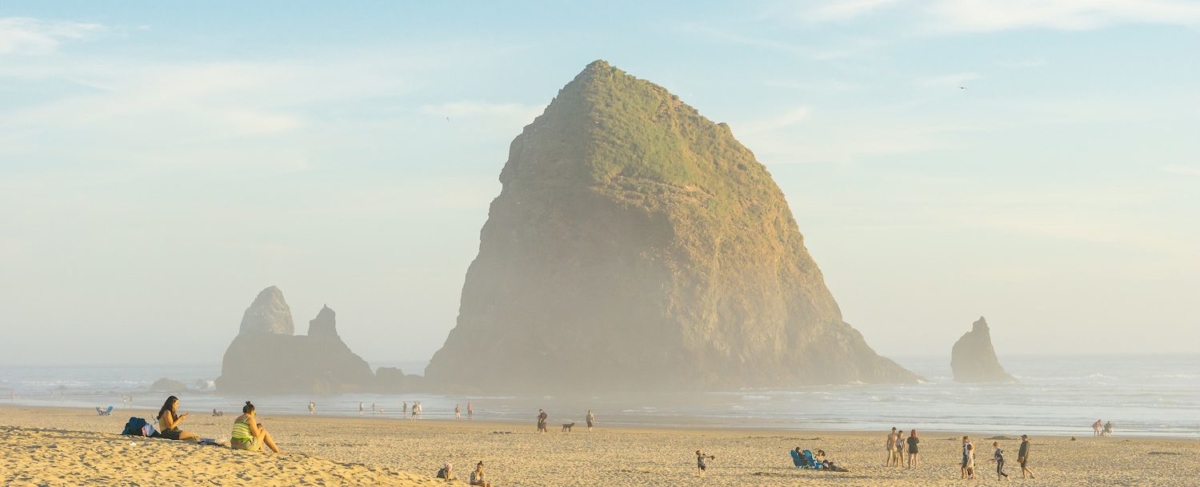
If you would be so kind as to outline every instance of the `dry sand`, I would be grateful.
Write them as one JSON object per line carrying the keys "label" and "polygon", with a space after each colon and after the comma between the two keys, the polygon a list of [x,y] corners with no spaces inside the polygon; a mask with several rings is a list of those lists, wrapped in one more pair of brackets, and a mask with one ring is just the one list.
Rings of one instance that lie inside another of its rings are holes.
{"label": "dry sand", "polygon": [[[476,461],[484,461],[490,481],[499,486],[645,485],[650,486],[700,485],[709,486],[759,485],[918,486],[997,484],[991,458],[991,441],[976,436],[978,480],[959,481],[957,433],[927,432],[921,436],[922,464],[913,469],[883,467],[885,434],[777,431],[599,428],[589,434],[582,425],[565,434],[553,423],[550,433],[538,435],[531,424],[423,420],[411,422],[392,417],[340,418],[259,414],[285,453],[281,455],[253,453],[165,440],[123,437],[117,434],[129,416],[152,417],[155,410],[119,410],[107,418],[83,409],[0,407],[0,483],[11,485],[438,485],[446,482],[431,478],[442,463],[452,462],[460,478],[465,478]],[[1015,459],[1019,440],[1003,440],[1012,485],[1079,486],[1200,486],[1200,443],[1190,440],[1092,438],[1089,431],[1075,442],[1067,438],[1034,438],[1031,465],[1038,479],[1022,481]],[[794,469],[787,449],[824,449],[837,464],[850,468],[849,474]],[[185,421],[183,429],[227,441],[234,416],[213,417],[196,412]],[[704,478],[695,478],[694,453],[697,448],[716,456]]]}

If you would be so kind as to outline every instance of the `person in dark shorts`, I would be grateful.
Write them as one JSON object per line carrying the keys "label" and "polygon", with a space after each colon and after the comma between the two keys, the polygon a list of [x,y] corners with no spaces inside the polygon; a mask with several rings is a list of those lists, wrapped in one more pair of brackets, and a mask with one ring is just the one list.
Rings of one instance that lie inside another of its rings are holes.
{"label": "person in dark shorts", "polygon": [[705,459],[715,459],[715,456],[711,455],[707,455],[698,449],[695,453],[697,457],[697,476],[703,476],[707,468]]}
{"label": "person in dark shorts", "polygon": [[1018,454],[1018,461],[1021,468],[1022,478],[1025,479],[1027,475],[1031,479],[1035,478],[1033,472],[1028,466],[1030,450],[1030,444],[1027,435],[1021,435],[1022,440]]}
{"label": "person in dark shorts", "polygon": [[1003,470],[1005,462],[1003,455],[1003,451],[1000,447],[998,441],[993,443],[993,447],[995,448],[993,457],[990,461],[997,463],[996,471],[998,476],[997,479],[998,481],[1003,478],[1007,478],[1008,476]]}
{"label": "person in dark shorts", "polygon": [[539,413],[537,417],[537,429],[539,433],[547,433],[547,426],[548,416],[543,409],[539,409]]}
{"label": "person in dark shorts", "polygon": [[912,468],[914,464],[919,465],[919,450],[918,446],[919,442],[918,434],[917,430],[912,429],[910,435],[907,439],[908,451],[908,468]]}
{"label": "person in dark shorts", "polygon": [[586,417],[586,423],[589,431],[593,431],[592,430],[594,426],[595,418],[592,410],[588,410]]}
{"label": "person in dark shorts", "polygon": [[200,439],[196,433],[179,430],[178,424],[190,414],[185,412],[181,415],[177,412],[179,399],[173,395],[168,397],[157,416],[160,437],[175,440],[191,441],[195,442]]}

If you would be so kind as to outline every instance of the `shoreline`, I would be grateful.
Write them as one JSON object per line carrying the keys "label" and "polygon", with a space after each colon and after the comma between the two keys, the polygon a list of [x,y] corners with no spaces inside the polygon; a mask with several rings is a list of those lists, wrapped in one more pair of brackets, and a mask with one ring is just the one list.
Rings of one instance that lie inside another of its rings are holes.
{"label": "shoreline", "polygon": [[[560,424],[551,422],[549,434],[536,434],[533,422],[426,419],[410,421],[389,418],[279,415],[260,410],[260,417],[285,454],[257,454],[166,440],[122,437],[118,434],[130,415],[151,418],[156,410],[138,408],[104,417],[84,408],[0,407],[0,438],[12,447],[3,449],[0,460],[0,481],[15,482],[2,471],[36,472],[60,468],[19,445],[51,443],[70,459],[136,444],[183,463],[197,477],[180,485],[208,485],[230,472],[229,462],[238,463],[233,472],[253,476],[256,469],[288,474],[261,485],[303,485],[319,483],[314,475],[324,475],[325,484],[427,485],[440,465],[451,462],[462,480],[477,461],[485,461],[489,480],[499,486],[593,485],[602,479],[604,485],[674,486],[695,476],[695,449],[716,456],[702,483],[715,486],[754,485],[898,485],[905,486],[960,485],[958,464],[961,434],[947,431],[920,431],[922,465],[913,469],[884,467],[882,444],[887,432],[787,431],[758,428],[741,429],[610,427],[600,422],[591,434],[581,422],[569,433],[560,431]],[[1028,485],[1080,486],[1099,485],[1193,485],[1192,476],[1200,466],[1200,442],[1184,439],[1113,437],[1060,437],[1031,435],[1034,453],[1030,462],[1038,479],[1026,481]],[[786,451],[798,446],[815,451],[822,448],[848,474],[795,469]],[[193,415],[181,426],[200,435],[227,441],[234,415],[220,417]],[[70,466],[77,477],[99,468],[106,479],[92,478],[93,483],[120,484],[128,457],[99,457],[87,466]],[[989,436],[968,433],[976,443],[978,482],[995,481]],[[1008,473],[1021,480],[1016,461],[1017,440],[998,440],[1007,453]],[[87,483],[74,476],[77,481],[42,482],[52,485]]]}

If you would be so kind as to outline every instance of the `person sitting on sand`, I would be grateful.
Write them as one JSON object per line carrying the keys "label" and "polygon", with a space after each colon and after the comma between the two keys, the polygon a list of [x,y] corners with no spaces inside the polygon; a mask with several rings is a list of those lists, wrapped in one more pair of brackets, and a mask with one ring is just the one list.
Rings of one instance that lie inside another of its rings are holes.
{"label": "person sitting on sand", "polygon": [[814,459],[819,467],[826,470],[837,472],[849,472],[848,469],[837,466],[833,461],[828,459],[824,450],[818,449]]}
{"label": "person sitting on sand", "polygon": [[489,487],[492,485],[484,480],[483,465],[483,461],[478,461],[476,468],[472,473],[470,477],[470,485],[476,486]]}
{"label": "person sitting on sand", "polygon": [[452,463],[445,463],[441,469],[439,469],[436,475],[436,478],[448,480],[455,480],[452,469]]}
{"label": "person sitting on sand", "polygon": [[173,440],[198,441],[198,436],[194,433],[180,430],[178,426],[181,421],[189,415],[189,413],[178,414],[177,410],[179,401],[177,397],[172,395],[167,398],[157,416],[160,437]]}
{"label": "person sitting on sand", "polygon": [[253,451],[261,451],[264,444],[276,454],[281,453],[269,432],[256,419],[255,407],[250,401],[246,401],[242,415],[235,419],[233,426],[231,438],[231,448],[240,450]]}

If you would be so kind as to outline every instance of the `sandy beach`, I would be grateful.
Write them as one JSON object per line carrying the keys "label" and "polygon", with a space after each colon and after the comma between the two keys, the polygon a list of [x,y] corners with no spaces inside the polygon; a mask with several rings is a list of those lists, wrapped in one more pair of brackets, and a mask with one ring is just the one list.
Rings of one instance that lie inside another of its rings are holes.
{"label": "sandy beach", "polygon": [[[991,458],[991,440],[971,435],[979,448],[977,481],[959,480],[958,457],[960,432],[926,432],[921,435],[921,466],[912,469],[883,467],[885,431],[879,434],[785,431],[613,428],[600,427],[590,433],[580,424],[570,433],[562,433],[554,423],[549,434],[537,434],[533,424],[435,420],[405,421],[395,417],[344,418],[259,414],[285,453],[281,455],[251,453],[158,439],[122,437],[118,434],[129,416],[152,417],[155,410],[116,410],[112,416],[99,416],[87,409],[0,407],[0,482],[6,485],[426,485],[446,483],[432,477],[440,465],[449,461],[464,480],[475,463],[484,460],[489,480],[499,486],[641,485],[756,485],[925,486],[997,483]],[[1038,478],[1022,482],[1016,461],[1017,439],[1000,440],[1008,462],[1006,469],[1013,485],[1079,486],[1104,485],[1141,486],[1188,486],[1200,484],[1200,443],[1193,440],[1144,439],[1115,437],[1095,438],[1089,436],[1034,438],[1030,465]],[[796,447],[825,450],[833,461],[852,470],[847,473],[795,470],[786,450]],[[227,441],[234,416],[214,417],[198,411],[186,420],[184,429]],[[705,477],[696,478],[693,453],[697,448],[715,456]]]}

